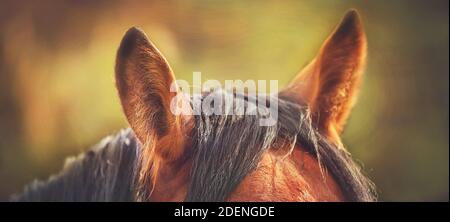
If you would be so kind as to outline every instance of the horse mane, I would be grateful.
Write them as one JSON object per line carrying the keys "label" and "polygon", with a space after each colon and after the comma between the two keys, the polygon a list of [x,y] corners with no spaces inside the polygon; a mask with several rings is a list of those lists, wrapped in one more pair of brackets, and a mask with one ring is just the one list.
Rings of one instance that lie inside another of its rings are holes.
{"label": "horse mane", "polygon": [[130,129],[125,129],[113,136],[108,136],[90,150],[77,156],[66,159],[63,170],[56,175],[51,176],[47,181],[40,181],[36,180],[27,186],[22,194],[13,196],[11,201],[74,201],[79,202],[94,201],[98,202],[111,201],[134,201],[134,180],[139,152],[138,144],[133,133]]}
{"label": "horse mane", "polygon": [[[354,162],[350,154],[331,143],[313,126],[309,110],[306,105],[299,105],[286,98],[276,98],[278,102],[278,122],[273,126],[259,126],[261,115],[231,115],[238,109],[246,109],[246,107],[234,106],[225,112],[229,115],[207,115],[203,112],[199,115],[194,116],[195,126],[192,137],[193,143],[191,156],[192,160],[191,179],[185,201],[224,201],[244,178],[257,167],[263,153],[272,147],[281,141],[287,141],[292,150],[297,145],[316,157],[322,167],[331,173],[341,188],[347,200],[352,201],[376,201],[377,197],[373,183],[365,176],[359,165]],[[137,175],[141,172],[142,148],[131,129],[126,129],[113,136],[106,137],[91,150],[78,156],[67,159],[65,166],[59,174],[52,176],[46,181],[35,181],[26,187],[23,193],[12,197],[12,201],[145,201],[148,196],[146,192],[152,184],[137,184]],[[233,99],[251,101],[247,95],[233,95]],[[222,91],[212,93],[230,99],[229,93]]]}
{"label": "horse mane", "polygon": [[[195,116],[194,143],[193,148],[193,165],[191,171],[191,179],[187,194],[186,201],[224,201],[244,178],[257,167],[263,153],[271,147],[281,147],[276,145],[282,140],[289,142],[290,152],[298,145],[316,157],[323,169],[330,171],[340,186],[348,201],[373,201],[377,199],[374,185],[363,173],[359,165],[355,163],[349,153],[329,142],[313,125],[309,110],[306,105],[300,105],[289,101],[289,98],[281,98],[273,97],[268,99],[265,104],[270,104],[270,99],[278,100],[278,122],[273,126],[260,126],[259,121],[263,116],[259,115],[232,115],[232,112],[246,107],[234,107],[230,109],[224,108],[226,115],[206,115],[202,111],[202,115]],[[235,99],[256,102],[255,98],[251,99],[246,95],[236,95],[230,96],[226,91],[215,91],[213,96],[218,96],[224,99]],[[270,108],[266,106],[262,113],[267,113]]]}

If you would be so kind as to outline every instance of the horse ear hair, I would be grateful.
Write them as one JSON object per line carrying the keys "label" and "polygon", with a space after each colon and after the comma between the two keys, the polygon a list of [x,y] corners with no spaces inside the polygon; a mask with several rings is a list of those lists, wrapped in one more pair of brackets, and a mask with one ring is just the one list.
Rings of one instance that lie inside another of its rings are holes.
{"label": "horse ear hair", "polygon": [[366,50],[366,40],[359,14],[356,10],[350,10],[346,14],[341,22],[330,36],[326,40],[315,59],[305,68],[297,76],[286,89],[280,92],[280,96],[290,97],[299,102],[307,103],[311,109],[314,118],[314,122],[318,124],[318,128],[330,136],[337,136],[341,133],[352,107],[355,103],[362,75],[362,71],[365,64]]}
{"label": "horse ear hair", "polygon": [[[130,125],[140,142],[144,144],[149,142],[149,140],[160,140],[165,141],[164,136],[181,134],[179,117],[172,113],[170,107],[172,99],[177,95],[177,92],[171,92],[171,87],[176,89],[178,88],[171,85],[175,83],[175,77],[167,61],[162,54],[139,28],[131,27],[126,33],[122,40],[117,53],[115,71],[116,84],[122,107],[126,117]],[[166,140],[165,149],[166,156],[177,156],[171,148],[177,149],[182,136],[173,136],[170,145]]]}

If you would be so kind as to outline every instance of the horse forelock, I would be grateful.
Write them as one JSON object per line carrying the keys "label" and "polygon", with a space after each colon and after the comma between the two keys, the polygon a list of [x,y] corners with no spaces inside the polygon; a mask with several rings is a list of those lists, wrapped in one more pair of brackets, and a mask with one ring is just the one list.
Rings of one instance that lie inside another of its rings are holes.
{"label": "horse forelock", "polygon": [[[314,128],[309,111],[306,105],[301,105],[291,102],[286,98],[270,98],[278,101],[278,119],[275,125],[269,126],[261,126],[258,121],[263,117],[259,115],[207,115],[203,112],[195,118],[195,128],[193,134],[193,149],[191,176],[185,201],[225,201],[245,177],[255,169],[260,161],[262,154],[281,140],[290,143],[288,147],[299,145],[315,156],[321,165],[330,171],[342,189],[347,200],[354,201],[376,201],[375,189],[371,181],[363,174],[361,169],[352,159],[348,152],[338,148],[331,143]],[[235,96],[231,98],[249,101],[246,95]],[[233,111],[235,111],[244,107],[232,107]],[[228,92],[220,91],[215,93],[223,94]],[[224,94],[223,98],[228,98]]]}

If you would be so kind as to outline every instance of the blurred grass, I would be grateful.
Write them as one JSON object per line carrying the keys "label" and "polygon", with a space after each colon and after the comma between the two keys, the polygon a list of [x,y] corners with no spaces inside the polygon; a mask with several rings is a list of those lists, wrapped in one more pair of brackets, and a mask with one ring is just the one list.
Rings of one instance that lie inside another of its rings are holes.
{"label": "blurred grass", "polygon": [[449,92],[448,83],[448,1],[286,1],[282,3],[275,1],[228,1],[224,3],[201,1],[154,1],[150,3],[118,0],[112,1],[24,1],[0,0],[0,102],[0,198],[21,190],[23,185],[36,177],[45,178],[60,168],[65,157],[83,151],[102,138],[126,125],[113,84],[113,72],[115,53],[125,29],[135,25],[142,27],[165,55],[171,64],[178,78],[191,81],[192,71],[201,71],[203,79],[278,79],[282,87],[313,57],[326,37],[348,8],[357,8],[363,16],[369,43],[368,67],[359,102],[355,108],[343,138],[356,159],[361,161],[377,185],[383,201],[448,201],[449,170],[448,111]]}

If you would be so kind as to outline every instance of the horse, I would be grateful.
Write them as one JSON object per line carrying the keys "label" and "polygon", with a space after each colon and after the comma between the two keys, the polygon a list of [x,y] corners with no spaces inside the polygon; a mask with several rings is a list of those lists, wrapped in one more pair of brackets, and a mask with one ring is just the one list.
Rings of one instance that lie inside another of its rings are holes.
{"label": "horse", "polygon": [[[268,126],[260,126],[261,115],[218,115],[202,112],[198,115],[187,115],[192,109],[192,96],[177,101],[185,105],[184,114],[174,114],[170,109],[170,102],[181,93],[179,89],[170,90],[176,78],[167,60],[140,28],[132,27],[126,32],[117,51],[115,70],[116,85],[122,108],[130,127],[104,139],[90,150],[75,157],[67,159],[62,171],[45,181],[35,181],[27,186],[22,193],[11,197],[15,201],[167,201],[173,202],[186,201],[194,202],[201,201],[215,202],[228,201],[328,201],[332,202],[349,201],[377,201],[375,186],[345,148],[340,137],[358,94],[365,64],[367,41],[359,14],[356,10],[350,10],[324,42],[317,55],[283,90],[267,96],[278,102],[278,118],[275,124]],[[253,102],[250,95],[224,91],[202,92],[199,99],[203,100],[208,96],[230,96],[238,101]],[[228,112],[246,108],[232,107]]]}

